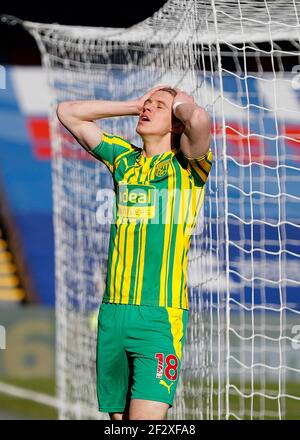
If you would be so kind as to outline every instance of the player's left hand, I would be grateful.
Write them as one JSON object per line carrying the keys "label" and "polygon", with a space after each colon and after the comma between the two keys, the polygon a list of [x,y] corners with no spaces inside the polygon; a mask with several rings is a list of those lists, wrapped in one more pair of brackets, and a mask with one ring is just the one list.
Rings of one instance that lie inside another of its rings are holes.
{"label": "player's left hand", "polygon": [[177,88],[176,87],[177,94],[174,98],[173,102],[173,106],[176,102],[188,103],[192,104],[196,104],[193,97],[185,92]]}

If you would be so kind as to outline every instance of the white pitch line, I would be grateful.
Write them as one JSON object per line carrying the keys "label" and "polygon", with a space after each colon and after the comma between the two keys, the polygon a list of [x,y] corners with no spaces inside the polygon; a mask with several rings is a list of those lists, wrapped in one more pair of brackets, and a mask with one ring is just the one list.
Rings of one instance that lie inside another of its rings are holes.
{"label": "white pitch line", "polygon": [[6,394],[20,398],[37,402],[48,406],[53,407],[59,409],[60,404],[57,398],[44,394],[29,390],[4,383],[0,381],[0,392]]}

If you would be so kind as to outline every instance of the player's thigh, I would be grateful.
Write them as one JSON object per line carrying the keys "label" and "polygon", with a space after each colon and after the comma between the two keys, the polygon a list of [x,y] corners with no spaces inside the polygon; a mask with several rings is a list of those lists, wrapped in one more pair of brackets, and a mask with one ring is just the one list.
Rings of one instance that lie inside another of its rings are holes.
{"label": "player's thigh", "polygon": [[161,402],[151,400],[139,399],[131,399],[129,411],[129,420],[162,420],[166,419],[167,413],[169,408],[169,404]]}
{"label": "player's thigh", "polygon": [[128,389],[129,366],[127,356],[124,347],[121,332],[118,328],[118,323],[122,317],[122,309],[116,304],[103,303],[100,308],[98,326],[97,349],[97,394],[100,411],[111,413],[123,413],[126,409]]}
{"label": "player's thigh", "polygon": [[136,321],[135,337],[130,342],[130,351],[133,358],[133,378],[131,392],[131,399],[137,399],[146,400],[163,403],[168,406],[172,406],[179,378],[188,317],[188,312],[180,309],[146,306],[138,306],[140,309]]}

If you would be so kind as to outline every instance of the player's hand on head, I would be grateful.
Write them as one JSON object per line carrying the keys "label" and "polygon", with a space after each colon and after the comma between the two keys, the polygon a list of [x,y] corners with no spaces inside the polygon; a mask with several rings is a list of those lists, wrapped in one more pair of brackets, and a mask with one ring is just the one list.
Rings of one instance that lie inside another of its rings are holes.
{"label": "player's hand on head", "polygon": [[166,85],[158,85],[160,86],[155,86],[155,87],[151,89],[147,92],[141,97],[137,99],[137,103],[138,113],[140,113],[142,112],[145,101],[154,93],[159,90],[165,87],[170,87]]}
{"label": "player's hand on head", "polygon": [[174,98],[173,102],[173,106],[176,102],[188,103],[192,104],[196,104],[194,98],[190,95],[189,95],[185,92],[177,88],[176,87],[177,94]]}

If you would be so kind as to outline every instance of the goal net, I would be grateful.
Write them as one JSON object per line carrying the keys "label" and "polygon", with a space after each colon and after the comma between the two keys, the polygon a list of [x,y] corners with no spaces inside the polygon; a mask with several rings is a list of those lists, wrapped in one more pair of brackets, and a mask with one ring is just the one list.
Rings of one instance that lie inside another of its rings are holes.
{"label": "goal net", "polygon": [[[206,187],[205,203],[191,240],[188,271],[190,317],[180,380],[173,408],[169,411],[169,419],[279,419],[300,417],[299,312],[300,271],[299,266],[300,223],[299,216],[300,184],[299,149],[300,134],[299,79],[300,66],[299,15],[299,0],[231,1],[170,0],[152,17],[127,29],[97,28],[23,22],[24,27],[34,36],[39,46],[52,97],[49,119],[51,124],[55,241],[57,340],[57,386],[61,418],[99,418],[108,416],[97,412],[95,368],[97,315],[105,283],[111,204],[112,180],[105,167],[86,153],[56,119],[56,106],[61,101],[88,99],[128,100],[136,98],[157,84],[177,86],[193,96],[210,113],[212,124],[211,150],[215,161]],[[108,132],[120,135],[141,147],[141,141],[135,133],[136,117],[103,119],[100,126]]]}

